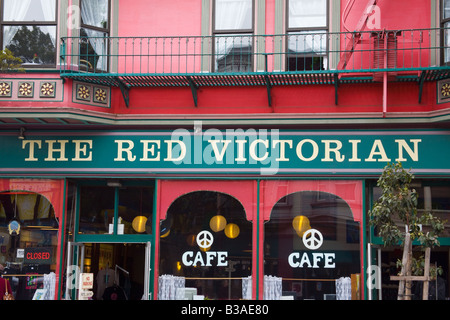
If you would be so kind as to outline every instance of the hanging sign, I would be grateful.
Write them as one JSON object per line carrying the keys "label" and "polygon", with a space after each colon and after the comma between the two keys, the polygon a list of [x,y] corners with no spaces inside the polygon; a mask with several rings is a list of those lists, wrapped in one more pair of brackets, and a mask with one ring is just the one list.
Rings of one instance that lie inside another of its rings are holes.
{"label": "hanging sign", "polygon": [[52,258],[53,248],[51,247],[28,247],[24,249],[24,263],[35,264],[51,264],[52,262]]}

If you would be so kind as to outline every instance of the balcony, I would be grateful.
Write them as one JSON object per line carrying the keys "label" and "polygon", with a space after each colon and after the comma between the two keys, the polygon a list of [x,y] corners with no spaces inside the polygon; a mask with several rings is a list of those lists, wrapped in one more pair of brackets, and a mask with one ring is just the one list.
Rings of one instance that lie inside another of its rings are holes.
{"label": "balcony", "polygon": [[310,33],[306,32],[276,35],[253,35],[154,37],[65,37],[61,39],[61,57],[60,69],[61,77],[120,88],[127,106],[129,102],[128,90],[134,87],[191,87],[194,101],[197,106],[197,91],[198,87],[227,86],[267,86],[268,104],[271,105],[271,90],[272,86],[325,84],[335,86],[335,102],[338,103],[338,88],[340,83],[366,83],[396,81],[416,82],[419,86],[419,102],[421,98],[422,86],[425,81],[436,81],[450,77],[450,47],[444,47],[441,43],[448,43],[445,29],[418,29],[331,33],[320,32]]}

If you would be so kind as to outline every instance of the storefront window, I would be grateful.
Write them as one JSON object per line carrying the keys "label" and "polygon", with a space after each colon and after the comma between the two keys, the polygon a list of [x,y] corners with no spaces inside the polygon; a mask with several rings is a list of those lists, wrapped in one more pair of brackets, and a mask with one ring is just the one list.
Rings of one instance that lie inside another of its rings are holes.
{"label": "storefront window", "polygon": [[41,294],[46,299],[52,300],[55,294],[54,290],[56,278],[55,276],[57,260],[58,234],[59,222],[55,216],[54,208],[47,198],[37,193],[24,191],[9,191],[0,193],[0,263],[4,268],[2,276],[10,282],[15,300],[30,300],[37,295]]}
{"label": "storefront window", "polygon": [[113,224],[115,203],[115,189],[107,186],[80,186],[80,208],[79,233],[86,234],[104,234],[111,233]]}
{"label": "storefront window", "polygon": [[[194,297],[201,299],[243,299],[243,278],[248,278],[251,274],[252,242],[252,230],[251,223],[247,220],[242,204],[233,197],[223,193],[208,191],[198,191],[189,193],[176,199],[168,209],[167,218],[161,222],[159,282],[158,299],[194,299]],[[169,292],[168,281],[176,282],[177,292]]]}
{"label": "storefront window", "polygon": [[[265,225],[264,260],[265,292],[271,292],[272,296],[265,296],[266,299],[278,299],[282,296],[295,300],[312,299],[316,300],[341,299],[356,299],[359,291],[354,289],[360,284],[360,224],[354,218],[348,204],[341,198],[331,193],[315,191],[300,191],[285,196],[278,201],[271,211],[270,219]],[[278,279],[282,286],[278,288],[267,288],[271,285],[276,285],[277,281],[267,281],[271,279]]]}
{"label": "storefront window", "polygon": [[[80,207],[79,234],[151,234],[152,228],[153,196],[153,187],[127,186],[120,187],[100,186],[80,186]],[[118,218],[115,224],[115,217]]]}

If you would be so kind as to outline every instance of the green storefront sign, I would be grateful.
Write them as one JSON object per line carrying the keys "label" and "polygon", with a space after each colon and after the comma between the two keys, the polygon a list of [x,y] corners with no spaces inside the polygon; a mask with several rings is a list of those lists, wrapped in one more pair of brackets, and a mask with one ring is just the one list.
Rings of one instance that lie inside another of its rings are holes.
{"label": "green storefront sign", "polygon": [[17,134],[3,133],[0,137],[1,145],[0,170],[4,173],[40,172],[45,173],[130,173],[134,174],[181,173],[209,174],[213,173],[278,175],[289,174],[334,174],[339,175],[379,173],[388,162],[401,161],[406,168],[412,168],[416,174],[450,174],[449,150],[450,146],[450,131],[439,130],[403,131],[292,131],[270,130],[210,130],[194,133],[183,129],[163,132],[159,131],[65,132],[42,132],[28,133],[25,140],[17,139]]}

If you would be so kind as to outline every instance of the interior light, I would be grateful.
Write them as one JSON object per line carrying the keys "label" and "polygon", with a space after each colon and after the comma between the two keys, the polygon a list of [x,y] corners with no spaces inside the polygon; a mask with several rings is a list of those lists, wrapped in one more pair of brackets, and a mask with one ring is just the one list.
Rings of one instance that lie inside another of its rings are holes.
{"label": "interior light", "polygon": [[228,238],[233,239],[237,237],[238,237],[239,233],[240,233],[240,229],[238,225],[233,223],[230,223],[226,225],[225,230],[225,234]]}
{"label": "interior light", "polygon": [[210,220],[210,227],[214,232],[218,232],[224,230],[226,225],[227,225],[227,222],[225,217],[221,215],[214,215]]}

